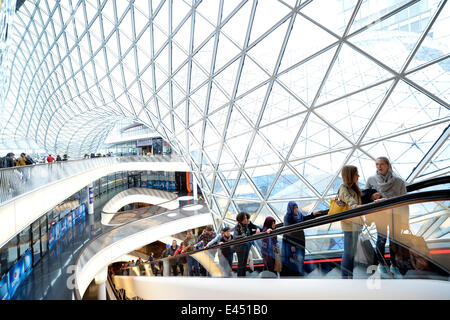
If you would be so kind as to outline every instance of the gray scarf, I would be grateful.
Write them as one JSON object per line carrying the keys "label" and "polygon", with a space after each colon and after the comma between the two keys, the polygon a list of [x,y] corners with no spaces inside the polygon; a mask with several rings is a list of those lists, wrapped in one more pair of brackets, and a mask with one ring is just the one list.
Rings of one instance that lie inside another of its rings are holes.
{"label": "gray scarf", "polygon": [[389,198],[401,195],[406,193],[405,182],[399,177],[394,175],[391,168],[384,176],[377,171],[376,175],[374,177],[377,185],[376,190],[381,193],[382,197]]}

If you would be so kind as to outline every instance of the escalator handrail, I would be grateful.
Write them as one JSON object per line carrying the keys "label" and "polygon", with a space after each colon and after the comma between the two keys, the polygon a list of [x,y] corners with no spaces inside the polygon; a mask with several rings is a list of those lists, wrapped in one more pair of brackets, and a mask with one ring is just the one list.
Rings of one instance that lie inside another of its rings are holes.
{"label": "escalator handrail", "polygon": [[411,184],[406,186],[407,192],[411,192],[430,187],[437,185],[445,184],[450,183],[450,176],[442,176],[444,177],[439,177],[426,180]]}
{"label": "escalator handrail", "polygon": [[151,263],[156,263],[160,261],[176,259],[186,257],[199,252],[212,249],[222,249],[232,246],[241,245],[252,241],[259,240],[306,229],[336,222],[340,222],[342,220],[354,218],[377,212],[383,210],[419,202],[432,201],[437,201],[450,200],[450,190],[435,190],[416,193],[409,193],[381,201],[368,204],[352,209],[347,210],[339,213],[323,216],[295,224],[274,229],[270,234],[263,232],[232,240],[232,241],[203,248],[190,252],[163,258],[156,259]]}
{"label": "escalator handrail", "polygon": [[[412,192],[426,188],[427,188],[438,185],[450,183],[450,176],[442,176],[444,177],[440,177],[429,179],[415,183],[406,186],[407,192]],[[284,224],[282,223],[278,223],[280,224],[276,224],[276,228],[282,227]]]}

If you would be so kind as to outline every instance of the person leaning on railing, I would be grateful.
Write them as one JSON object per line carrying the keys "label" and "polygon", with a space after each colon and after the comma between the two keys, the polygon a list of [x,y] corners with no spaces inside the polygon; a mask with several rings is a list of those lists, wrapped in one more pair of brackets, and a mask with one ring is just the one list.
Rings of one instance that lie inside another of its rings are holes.
{"label": "person leaning on railing", "polygon": [[[393,240],[398,239],[402,230],[408,229],[409,219],[409,213],[407,205],[383,213],[379,213],[375,216],[369,216],[375,223],[377,231],[376,251],[378,260],[378,269],[382,275],[387,275],[387,264],[384,258],[385,248],[389,227],[389,237],[390,261],[391,263],[390,270],[396,278],[401,278],[402,276],[397,265],[396,254],[398,246]],[[406,182],[400,177],[394,174],[389,159],[385,157],[378,157],[376,160],[376,174],[368,178],[365,188],[374,188],[379,192],[372,194],[372,200],[375,201],[399,196],[407,193]]]}
{"label": "person leaning on railing", "polygon": [[[199,262],[194,258],[189,255],[187,258],[188,275],[191,276],[200,276],[200,271]],[[193,234],[192,230],[188,230],[187,233],[186,237],[183,241],[183,244],[187,253],[190,253],[194,251],[196,243],[196,240]],[[194,267],[194,272],[193,270]]]}

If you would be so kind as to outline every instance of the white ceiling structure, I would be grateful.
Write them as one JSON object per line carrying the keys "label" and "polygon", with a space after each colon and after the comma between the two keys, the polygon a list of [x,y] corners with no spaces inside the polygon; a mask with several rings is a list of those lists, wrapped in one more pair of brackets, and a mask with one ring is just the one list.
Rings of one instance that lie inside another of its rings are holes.
{"label": "white ceiling structure", "polygon": [[4,59],[7,70],[1,116],[0,135],[3,142],[19,138],[32,140],[50,152],[66,153],[73,156],[94,152],[100,147],[117,121],[124,118],[142,123],[157,131],[189,164],[217,221],[233,221],[237,212],[244,210],[255,214],[254,218],[260,225],[269,214],[281,222],[288,200],[296,200],[306,211],[327,206],[326,199],[337,191],[341,166],[351,163],[359,168],[362,182],[375,172],[374,159],[379,156],[389,156],[397,173],[410,182],[438,175],[448,174],[450,166],[449,128],[450,120],[450,4],[444,0],[400,1],[340,0],[336,1],[262,0],[85,0],[33,0],[24,2],[10,24],[7,41],[8,55]]}

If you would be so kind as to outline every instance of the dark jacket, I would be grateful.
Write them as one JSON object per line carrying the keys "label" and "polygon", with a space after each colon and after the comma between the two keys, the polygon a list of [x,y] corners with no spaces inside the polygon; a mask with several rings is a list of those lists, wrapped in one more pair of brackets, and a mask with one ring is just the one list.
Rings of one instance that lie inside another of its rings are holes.
{"label": "dark jacket", "polygon": [[15,166],[15,162],[13,158],[12,158],[8,155],[0,159],[1,163],[1,167],[4,168],[13,167]]}
{"label": "dark jacket", "polygon": [[[287,226],[305,221],[312,219],[316,217],[312,214],[305,216],[303,216],[299,210],[296,216],[294,213],[294,207],[298,205],[294,201],[290,201],[288,204],[287,212],[284,218],[284,226]],[[298,247],[305,247],[305,236],[303,230],[299,230],[299,231],[286,234],[283,235],[283,240],[293,246]]]}

